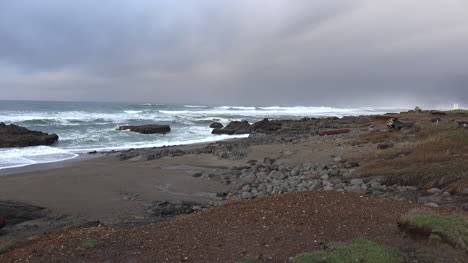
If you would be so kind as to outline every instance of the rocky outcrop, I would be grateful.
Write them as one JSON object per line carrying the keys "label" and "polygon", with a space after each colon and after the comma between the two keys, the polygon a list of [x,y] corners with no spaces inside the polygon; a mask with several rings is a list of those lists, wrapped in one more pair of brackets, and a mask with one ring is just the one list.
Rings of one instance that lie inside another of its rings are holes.
{"label": "rocky outcrop", "polygon": [[3,217],[4,223],[13,224],[17,224],[23,222],[40,218],[44,217],[45,215],[43,212],[44,208],[20,203],[0,201],[0,217]]}
{"label": "rocky outcrop", "polygon": [[218,122],[216,122],[212,123],[209,127],[215,129],[220,129],[224,127],[224,125]]}
{"label": "rocky outcrop", "polygon": [[212,131],[212,134],[226,134],[230,135],[237,134],[249,134],[250,132],[250,127],[251,125],[246,121],[231,121],[226,127],[222,128],[217,128]]}
{"label": "rocky outcrop", "polygon": [[0,216],[0,229],[4,227],[6,225],[6,221],[4,217],[2,216]]}
{"label": "rocky outcrop", "polygon": [[3,123],[0,123],[0,148],[13,147],[22,147],[44,145],[51,145],[58,141],[59,137],[55,134],[51,134],[45,133],[38,131],[32,131],[20,126],[14,125],[13,124],[7,125]]}
{"label": "rocky outcrop", "polygon": [[409,128],[413,126],[415,122],[413,121],[406,120],[402,120],[397,118],[390,118],[387,123],[387,127],[391,128],[400,129],[405,128]]}
{"label": "rocky outcrop", "polygon": [[121,126],[117,129],[120,130],[129,130],[133,132],[136,132],[144,134],[164,134],[168,133],[172,130],[171,129],[169,125],[156,125],[152,124],[150,125],[128,126]]}

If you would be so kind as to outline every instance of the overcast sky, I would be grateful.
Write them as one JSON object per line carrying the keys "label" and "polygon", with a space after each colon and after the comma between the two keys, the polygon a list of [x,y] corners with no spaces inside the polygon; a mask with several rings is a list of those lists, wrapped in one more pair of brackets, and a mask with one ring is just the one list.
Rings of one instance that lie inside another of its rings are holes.
{"label": "overcast sky", "polygon": [[51,100],[128,101],[170,103],[201,103],[241,105],[380,106],[398,106],[421,105],[450,107],[453,102],[468,105],[468,0],[462,0],[205,0],[149,0],[145,1],[91,0],[70,1],[58,0],[0,0],[0,99]]}

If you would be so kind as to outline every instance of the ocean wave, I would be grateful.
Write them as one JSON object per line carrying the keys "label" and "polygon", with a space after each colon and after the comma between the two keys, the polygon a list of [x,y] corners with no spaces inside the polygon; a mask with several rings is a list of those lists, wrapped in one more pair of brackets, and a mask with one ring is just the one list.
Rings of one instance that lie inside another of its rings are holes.
{"label": "ocean wave", "polygon": [[4,149],[0,150],[0,169],[19,167],[35,164],[44,163],[48,163],[67,160],[72,159],[78,156],[78,154],[70,152],[66,150],[54,147],[44,146],[35,146],[31,147],[17,148],[12,148]]}
{"label": "ocean wave", "polygon": [[125,113],[130,114],[136,114],[141,113],[144,111],[134,110],[124,110]]}
{"label": "ocean wave", "polygon": [[185,108],[206,108],[209,106],[195,105],[184,105]]}

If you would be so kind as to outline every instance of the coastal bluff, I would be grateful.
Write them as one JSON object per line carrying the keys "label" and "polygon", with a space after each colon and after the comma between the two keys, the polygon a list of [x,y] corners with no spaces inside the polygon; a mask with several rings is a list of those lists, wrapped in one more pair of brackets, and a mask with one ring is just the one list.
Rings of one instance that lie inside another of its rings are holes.
{"label": "coastal bluff", "polygon": [[0,148],[18,147],[22,147],[44,145],[51,145],[57,142],[59,138],[58,135],[45,133],[38,131],[32,131],[24,127],[18,126],[13,124],[7,125],[0,121]]}

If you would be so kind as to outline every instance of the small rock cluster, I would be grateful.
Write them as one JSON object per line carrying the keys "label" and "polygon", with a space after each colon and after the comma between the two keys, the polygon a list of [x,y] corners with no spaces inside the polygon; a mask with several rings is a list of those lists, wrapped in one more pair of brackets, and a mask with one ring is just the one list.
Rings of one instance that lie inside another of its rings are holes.
{"label": "small rock cluster", "polygon": [[179,200],[171,201],[163,200],[165,201],[154,201],[148,206],[146,211],[148,215],[156,217],[160,217],[162,218],[193,213],[210,207],[215,204],[209,203],[202,203],[191,201],[183,201]]}
{"label": "small rock cluster", "polygon": [[227,185],[234,185],[236,190],[229,193],[217,195],[223,199],[232,200],[249,199],[283,193],[298,191],[317,191],[322,190],[327,191],[350,192],[388,197],[399,200],[404,200],[431,206],[436,206],[443,201],[447,201],[451,198],[449,193],[434,189],[424,192],[414,186],[386,185],[383,182],[383,178],[376,177],[362,178],[356,178],[355,169],[358,165],[357,163],[342,163],[326,165],[321,165],[314,163],[308,163],[298,166],[290,167],[280,164],[269,158],[265,158],[264,163],[257,163],[255,160],[249,161],[250,166],[232,168],[220,174],[209,174],[195,173],[194,177],[206,178],[218,181]]}

